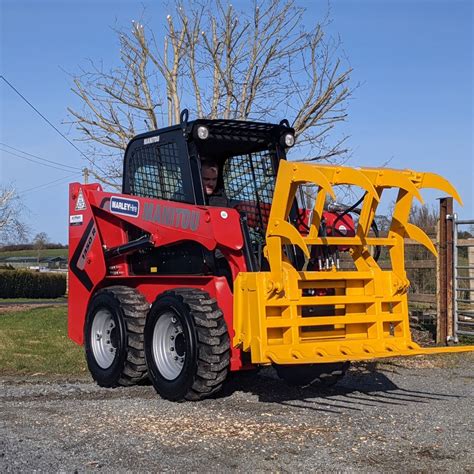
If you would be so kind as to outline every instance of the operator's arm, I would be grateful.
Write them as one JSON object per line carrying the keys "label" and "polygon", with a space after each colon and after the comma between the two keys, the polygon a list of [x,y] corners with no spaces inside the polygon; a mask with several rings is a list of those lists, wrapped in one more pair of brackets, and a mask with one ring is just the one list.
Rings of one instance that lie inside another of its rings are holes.
{"label": "operator's arm", "polygon": [[219,189],[208,197],[208,202],[206,203],[210,206],[219,207],[232,207],[230,202],[224,190],[223,189]]}

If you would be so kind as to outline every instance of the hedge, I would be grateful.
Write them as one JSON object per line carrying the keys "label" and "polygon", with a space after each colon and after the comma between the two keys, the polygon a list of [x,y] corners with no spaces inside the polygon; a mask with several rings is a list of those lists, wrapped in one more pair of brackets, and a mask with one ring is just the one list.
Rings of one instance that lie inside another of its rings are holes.
{"label": "hedge", "polygon": [[5,271],[0,270],[0,298],[56,298],[64,295],[66,291],[66,275],[54,273],[42,273],[23,270]]}
{"label": "hedge", "polygon": [[[12,244],[0,246],[0,253],[6,251],[11,251],[34,250],[39,249],[33,244]],[[63,245],[58,243],[47,243],[43,245],[42,249],[67,249],[68,247],[67,245]]]}

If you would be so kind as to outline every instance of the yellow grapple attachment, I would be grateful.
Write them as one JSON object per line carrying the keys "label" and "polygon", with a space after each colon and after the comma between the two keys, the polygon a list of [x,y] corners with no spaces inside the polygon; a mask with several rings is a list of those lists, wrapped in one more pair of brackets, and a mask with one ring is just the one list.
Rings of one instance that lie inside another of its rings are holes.
{"label": "yellow grapple attachment", "polygon": [[[322,363],[350,360],[363,360],[387,357],[474,350],[474,346],[423,348],[412,341],[409,326],[407,295],[409,284],[404,266],[404,238],[415,239],[437,256],[436,250],[428,236],[419,228],[407,222],[414,197],[421,201],[420,188],[434,188],[451,195],[461,204],[461,199],[452,185],[440,176],[430,173],[420,173],[408,170],[353,168],[281,161],[278,174],[267,228],[265,252],[271,271],[239,273],[234,286],[234,345],[251,352],[252,363],[263,364],[273,363],[282,364]],[[318,235],[326,194],[334,196],[333,185],[357,185],[366,191],[355,237],[327,237]],[[339,270],[334,267],[328,271],[298,271],[288,262],[282,249],[287,244],[298,246],[309,259],[311,245],[349,246],[356,271]],[[287,221],[299,185],[312,183],[318,186],[309,232],[304,236]],[[386,238],[369,236],[369,230],[383,192],[387,188],[399,188],[390,230]],[[369,246],[386,246],[389,250],[392,270],[382,270],[369,251]],[[322,312],[331,307],[335,315],[303,317],[303,307],[319,306]],[[329,296],[306,296],[305,289],[334,289]]]}

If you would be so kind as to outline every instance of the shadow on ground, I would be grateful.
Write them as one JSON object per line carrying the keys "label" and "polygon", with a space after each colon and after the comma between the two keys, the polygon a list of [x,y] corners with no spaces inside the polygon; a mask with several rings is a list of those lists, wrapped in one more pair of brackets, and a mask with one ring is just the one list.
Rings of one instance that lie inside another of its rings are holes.
{"label": "shadow on ground", "polygon": [[332,413],[345,413],[352,411],[362,411],[370,407],[375,407],[383,405],[392,406],[405,406],[409,404],[428,404],[434,401],[461,398],[461,396],[435,391],[427,391],[413,390],[401,387],[394,383],[385,373],[375,370],[352,370],[334,386],[330,388],[306,387],[302,388],[289,386],[277,376],[273,368],[266,368],[259,371],[232,373],[218,398],[226,398],[237,392],[242,392],[256,395],[260,401],[290,406],[296,408],[307,409]]}

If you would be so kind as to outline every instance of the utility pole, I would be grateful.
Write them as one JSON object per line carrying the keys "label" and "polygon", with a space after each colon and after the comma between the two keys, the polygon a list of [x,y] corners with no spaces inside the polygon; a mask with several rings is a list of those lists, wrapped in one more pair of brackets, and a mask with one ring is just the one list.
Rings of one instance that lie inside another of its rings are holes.
{"label": "utility pole", "polygon": [[83,168],[83,178],[84,184],[88,184],[89,172],[88,168]]}

